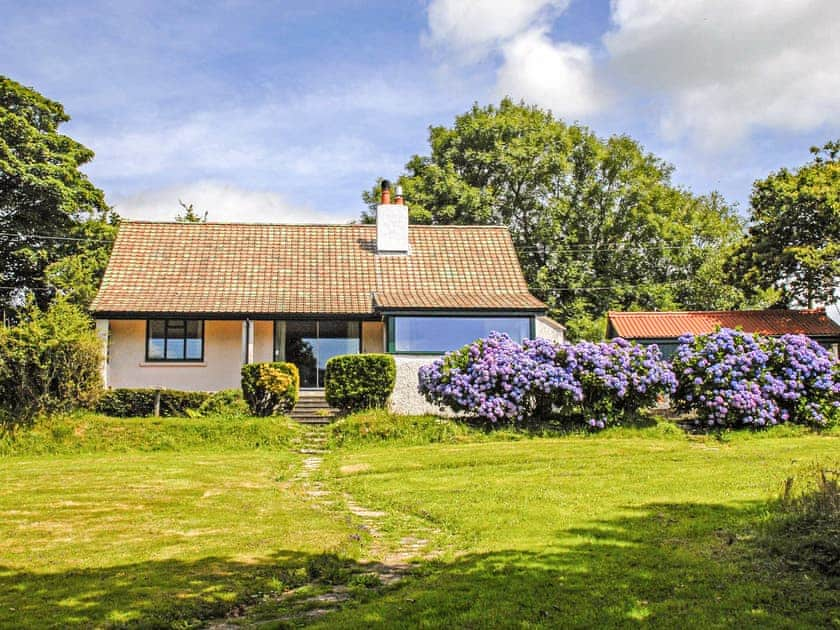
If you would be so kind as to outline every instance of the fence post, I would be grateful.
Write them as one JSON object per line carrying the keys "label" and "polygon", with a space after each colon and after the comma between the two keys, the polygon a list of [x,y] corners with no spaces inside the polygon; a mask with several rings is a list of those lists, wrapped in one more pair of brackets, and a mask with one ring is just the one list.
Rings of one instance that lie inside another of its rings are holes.
{"label": "fence post", "polygon": [[159,418],[160,414],[160,405],[161,391],[158,387],[155,392],[154,405],[154,416]]}

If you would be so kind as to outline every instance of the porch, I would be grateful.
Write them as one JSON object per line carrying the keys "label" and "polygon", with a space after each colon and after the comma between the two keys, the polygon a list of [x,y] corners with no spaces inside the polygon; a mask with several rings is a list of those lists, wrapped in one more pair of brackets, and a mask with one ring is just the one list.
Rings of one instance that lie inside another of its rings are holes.
{"label": "porch", "polygon": [[294,319],[281,320],[175,319],[97,319],[97,328],[106,348],[107,359],[103,371],[106,387],[154,388],[158,387],[191,391],[211,391],[240,388],[240,367],[247,362],[290,361],[298,366],[301,376],[301,389],[322,390],[326,360],[337,354],[383,352],[385,345],[384,325],[382,321]]}

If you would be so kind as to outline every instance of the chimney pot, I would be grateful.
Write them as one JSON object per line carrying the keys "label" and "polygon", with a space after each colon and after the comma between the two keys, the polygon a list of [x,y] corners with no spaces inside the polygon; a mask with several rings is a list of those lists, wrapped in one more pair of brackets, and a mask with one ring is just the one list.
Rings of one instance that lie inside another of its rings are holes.
{"label": "chimney pot", "polygon": [[386,179],[381,181],[381,204],[385,205],[389,205],[391,202],[390,193],[391,195],[391,184],[389,180]]}
{"label": "chimney pot", "polygon": [[402,186],[397,185],[395,189],[395,198],[394,203],[400,205],[404,205],[404,201],[403,192]]}

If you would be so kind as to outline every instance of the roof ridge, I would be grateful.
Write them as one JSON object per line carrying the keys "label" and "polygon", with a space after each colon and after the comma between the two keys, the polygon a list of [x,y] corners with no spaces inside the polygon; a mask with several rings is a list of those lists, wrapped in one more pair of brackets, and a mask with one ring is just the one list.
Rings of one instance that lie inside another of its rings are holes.
{"label": "roof ridge", "polygon": [[[230,221],[211,221],[195,223],[186,222],[140,219],[122,219],[121,224],[144,225],[161,225],[197,227],[206,226],[288,227],[320,227],[343,228],[376,228],[375,223],[320,223],[316,222],[300,223],[258,222]],[[410,224],[409,228],[434,229],[501,229],[508,230],[507,226],[500,224],[489,225],[477,224]]]}
{"label": "roof ridge", "polygon": [[727,310],[683,310],[661,311],[608,311],[608,315],[626,316],[659,315],[699,314],[725,314],[736,313],[740,314],[749,313],[815,313],[819,314],[827,312],[825,308],[814,308],[812,309],[759,309]]}

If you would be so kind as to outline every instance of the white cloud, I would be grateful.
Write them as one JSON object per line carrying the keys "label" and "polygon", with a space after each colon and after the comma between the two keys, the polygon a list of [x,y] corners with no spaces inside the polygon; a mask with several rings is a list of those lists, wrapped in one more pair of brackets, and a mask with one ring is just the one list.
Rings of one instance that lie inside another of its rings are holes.
{"label": "white cloud", "polygon": [[529,29],[537,22],[544,22],[568,8],[569,0],[433,0],[428,7],[428,31],[424,41],[431,46],[445,49],[448,53],[458,55],[461,61],[468,63],[477,61],[511,38]]}
{"label": "white cloud", "polygon": [[[508,96],[551,108],[557,115],[578,117],[593,113],[603,107],[606,92],[596,81],[593,59],[589,48],[568,42],[552,41],[549,32],[551,23],[568,8],[571,0],[518,0],[507,2],[496,0],[433,0],[428,9],[428,31],[424,42],[445,53],[441,65],[470,66],[492,57],[501,58],[501,64],[496,70],[493,91],[496,97]],[[465,73],[456,71],[453,80],[457,84]]]}
{"label": "white cloud", "polygon": [[123,218],[170,221],[183,212],[178,200],[193,205],[196,211],[202,214],[207,211],[209,221],[261,222],[272,223],[345,223],[357,218],[358,213],[344,215],[319,212],[307,207],[297,207],[290,204],[277,192],[248,190],[232,184],[211,180],[206,180],[149,190],[115,199],[114,208]]}
{"label": "white cloud", "polygon": [[665,137],[674,141],[686,135],[696,144],[712,150],[734,144],[759,128],[798,132],[814,129],[840,115],[840,44],[836,31],[840,19],[840,3],[835,0],[711,0],[613,0],[612,11],[613,29],[603,37],[612,70],[628,89],[662,98],[661,129]]}
{"label": "white cloud", "polygon": [[586,115],[601,109],[606,99],[605,90],[596,82],[592,55],[588,48],[568,43],[553,43],[543,28],[523,32],[502,46],[504,61],[498,71],[496,88],[497,96],[509,96],[552,109],[556,115],[571,117]]}

